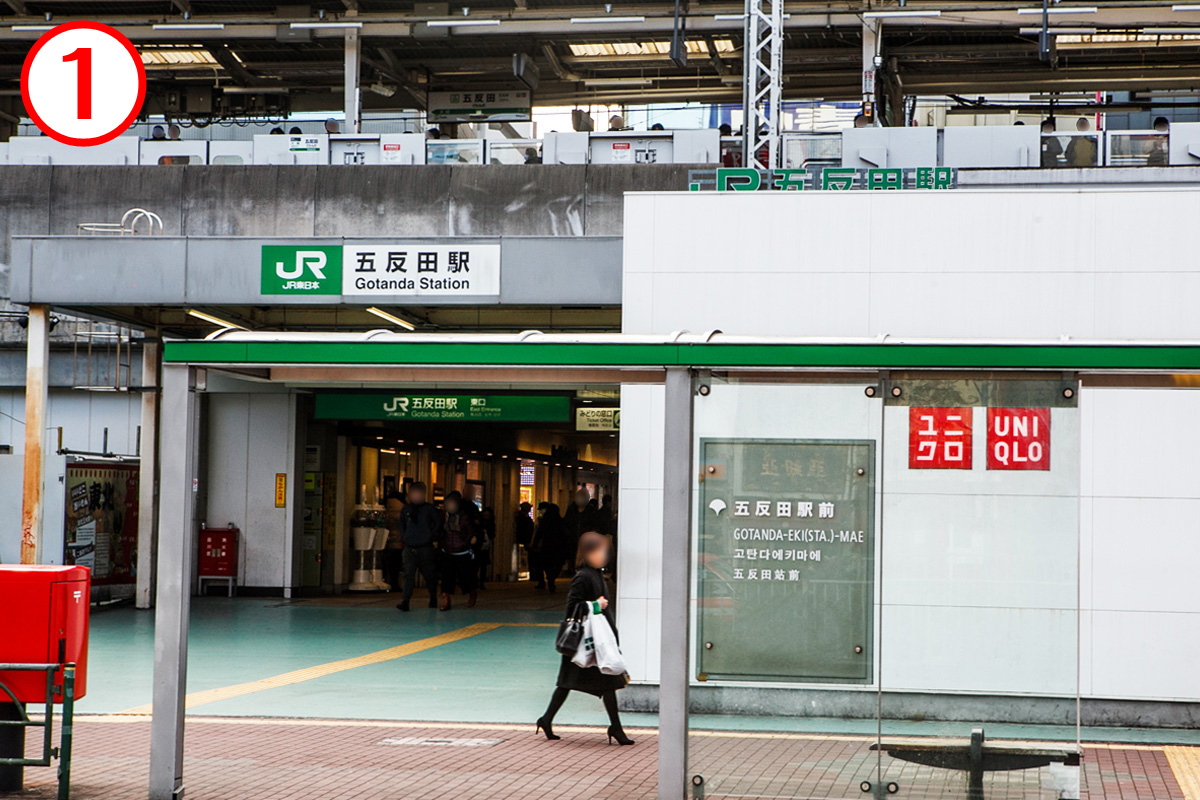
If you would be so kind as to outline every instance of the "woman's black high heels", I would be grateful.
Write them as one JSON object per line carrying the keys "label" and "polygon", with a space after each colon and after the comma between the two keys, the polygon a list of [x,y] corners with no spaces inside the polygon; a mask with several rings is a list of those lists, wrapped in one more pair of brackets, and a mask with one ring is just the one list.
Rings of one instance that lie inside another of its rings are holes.
{"label": "woman's black high heels", "polygon": [[607,731],[608,738],[610,746],[615,738],[617,744],[622,746],[633,745],[635,742],[627,736],[621,727],[617,726],[610,726]]}
{"label": "woman's black high heels", "polygon": [[535,732],[539,731],[544,733],[547,740],[558,740],[562,738],[558,735],[554,734],[550,722],[543,717],[537,720]]}

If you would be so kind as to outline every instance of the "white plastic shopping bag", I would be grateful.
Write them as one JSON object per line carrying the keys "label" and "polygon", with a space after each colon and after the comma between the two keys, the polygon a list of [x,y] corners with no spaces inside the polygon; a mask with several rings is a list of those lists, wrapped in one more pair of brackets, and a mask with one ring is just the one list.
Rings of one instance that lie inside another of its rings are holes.
{"label": "white plastic shopping bag", "polygon": [[595,663],[600,669],[602,673],[609,675],[621,675],[627,672],[626,663],[617,643],[615,635],[606,617],[601,614],[590,614],[589,619],[590,627],[587,635],[589,640],[593,644]]}
{"label": "white plastic shopping bag", "polygon": [[596,658],[592,635],[594,614],[590,613],[582,620],[583,634],[578,648],[572,659],[572,663],[582,668],[592,667],[596,665]]}

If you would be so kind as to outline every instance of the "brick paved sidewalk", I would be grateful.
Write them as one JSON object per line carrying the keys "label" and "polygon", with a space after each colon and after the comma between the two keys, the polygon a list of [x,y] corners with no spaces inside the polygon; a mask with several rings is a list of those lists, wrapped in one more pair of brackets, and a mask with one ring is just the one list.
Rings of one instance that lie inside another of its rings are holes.
{"label": "brick paved sidewalk", "polygon": [[[652,800],[656,789],[657,738],[653,731],[629,731],[638,742],[634,747],[608,746],[601,728],[561,727],[562,741],[548,742],[535,735],[532,726],[302,720],[192,718],[187,725],[186,800],[516,800]],[[873,778],[877,758],[864,737],[724,732],[702,732],[691,741],[693,770],[705,773],[707,800],[762,798],[863,798],[858,782]],[[135,800],[146,796],[150,725],[145,717],[78,718],[72,797],[78,800]],[[1103,745],[1085,748],[1084,799],[1097,800],[1187,800],[1161,747]],[[901,784],[900,798],[963,798],[966,784],[963,774],[885,760],[886,774]],[[988,800],[1053,799],[1046,769],[988,774],[986,793]],[[26,798],[53,798],[53,769],[28,769]]]}

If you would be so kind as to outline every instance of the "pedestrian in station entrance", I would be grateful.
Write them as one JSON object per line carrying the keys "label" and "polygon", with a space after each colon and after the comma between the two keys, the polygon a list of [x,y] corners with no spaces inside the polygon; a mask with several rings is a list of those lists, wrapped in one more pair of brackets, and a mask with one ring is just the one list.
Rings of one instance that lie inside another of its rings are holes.
{"label": "pedestrian in station entrance", "polygon": [[457,587],[468,595],[468,607],[474,607],[477,600],[476,580],[477,576],[474,547],[477,542],[477,535],[472,517],[460,492],[452,491],[445,497],[442,530],[439,539],[439,552],[442,600],[440,611],[448,611],[451,607],[451,597]]}
{"label": "pedestrian in station entrance", "polygon": [[[582,668],[572,662],[573,654],[563,655],[556,686],[545,713],[537,722],[537,730],[543,732],[547,739],[556,740],[562,738],[553,732],[552,725],[555,716],[572,690],[594,695],[602,700],[610,722],[607,732],[610,745],[614,740],[620,745],[631,745],[635,743],[623,731],[617,706],[616,691],[625,687],[628,675],[606,675],[596,666]],[[595,531],[587,531],[581,536],[575,561],[576,573],[571,583],[567,598],[566,613],[571,616],[592,603],[597,603],[613,631],[618,636],[611,604],[608,598],[609,590],[603,572],[611,557],[611,547],[608,538]]]}
{"label": "pedestrian in station entrance", "polygon": [[[574,496],[572,505],[568,509],[563,519],[563,524],[566,531],[566,554],[576,554],[581,535],[586,531],[600,530],[597,508],[593,507],[590,493],[585,489],[579,489]],[[569,573],[574,573],[573,565],[568,564]]]}
{"label": "pedestrian in station entrance", "polygon": [[535,590],[547,589],[551,594],[556,591],[555,583],[561,571],[566,555],[563,521],[557,505],[543,501],[539,506],[539,517],[530,548],[530,565],[532,578],[536,581]]}
{"label": "pedestrian in station entrance", "polygon": [[493,507],[484,507],[477,522],[478,534],[478,541],[476,547],[478,570],[478,589],[483,590],[488,576],[489,568],[492,562],[492,556],[496,534],[496,526],[495,513]]}
{"label": "pedestrian in station entrance", "polygon": [[429,608],[437,608],[437,575],[435,546],[441,531],[441,519],[436,509],[426,501],[426,484],[417,480],[409,486],[407,497],[408,502],[400,512],[403,548],[403,589],[402,600],[396,607],[402,611],[408,611],[418,571],[424,579],[429,591]]}
{"label": "pedestrian in station entrance", "polygon": [[391,491],[385,499],[385,522],[388,533],[383,558],[384,578],[393,591],[401,591],[400,579],[403,557],[403,526],[401,517],[404,506],[404,497],[399,491]]}

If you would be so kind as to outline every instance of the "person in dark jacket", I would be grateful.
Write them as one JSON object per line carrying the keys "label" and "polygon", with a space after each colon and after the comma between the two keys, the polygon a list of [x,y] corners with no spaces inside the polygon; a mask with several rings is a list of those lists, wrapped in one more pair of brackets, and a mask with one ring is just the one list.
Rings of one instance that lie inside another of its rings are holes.
{"label": "person in dark jacket", "polygon": [[[584,532],[601,530],[598,517],[598,509],[592,508],[592,498],[586,489],[579,489],[575,494],[572,505],[568,508],[563,518],[563,524],[566,534],[566,553],[572,556],[577,552],[579,539]],[[573,565],[568,563],[568,572],[573,572]]]}
{"label": "person in dark jacket", "polygon": [[486,588],[485,584],[493,558],[494,543],[496,536],[496,522],[494,509],[490,507],[484,507],[477,522],[477,542],[475,548],[477,558],[478,580],[477,588],[481,590]]}
{"label": "person in dark jacket", "polygon": [[566,554],[563,526],[563,521],[557,505],[549,502],[542,502],[539,506],[539,517],[532,542],[530,546],[532,576],[537,582],[535,586],[536,590],[548,589],[553,594],[556,590],[555,583],[561,570]]}
{"label": "person in dark jacket", "polygon": [[426,485],[418,480],[410,485],[407,496],[408,502],[400,512],[401,534],[403,541],[403,593],[401,602],[395,606],[402,611],[408,612],[418,570],[424,579],[429,591],[429,608],[437,608],[437,579],[435,545],[441,530],[441,519],[436,509],[426,502]]}
{"label": "person in dark jacket", "polygon": [[[571,655],[563,655],[555,690],[545,712],[535,725],[550,740],[560,739],[552,730],[553,719],[572,690],[594,695],[602,700],[610,722],[607,732],[610,745],[614,739],[620,745],[630,745],[634,743],[623,731],[617,706],[616,691],[626,686],[626,675],[606,675],[596,666],[582,668],[574,664]],[[611,551],[608,538],[596,531],[586,531],[581,535],[576,560],[576,572],[569,589],[567,603],[567,615],[587,610],[590,604],[595,604],[613,629],[614,635],[618,635],[611,603],[608,598],[609,591],[603,572],[608,563]]]}
{"label": "person in dark jacket", "polygon": [[475,561],[474,547],[477,541],[477,535],[469,505],[458,491],[452,491],[445,498],[444,507],[445,511],[439,543],[442,601],[440,611],[448,611],[451,607],[451,598],[457,585],[468,595],[468,607],[474,607],[477,600],[476,580],[478,571]]}

